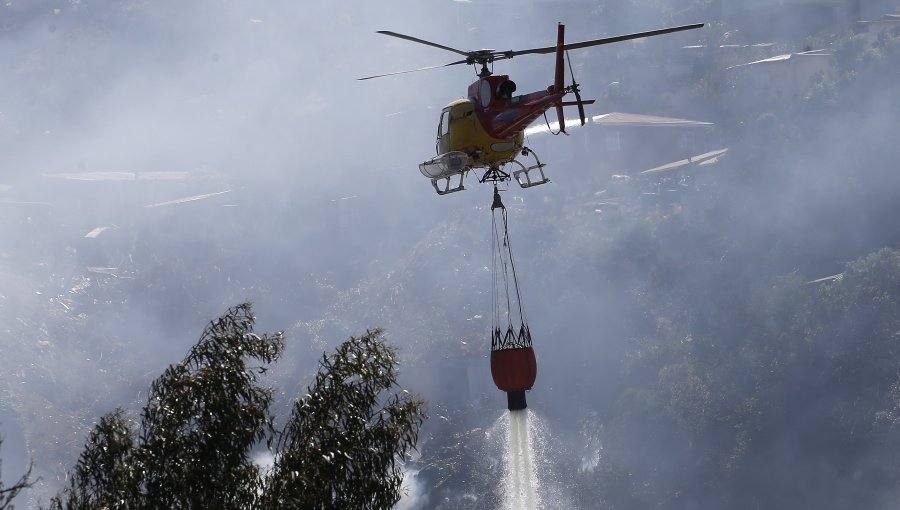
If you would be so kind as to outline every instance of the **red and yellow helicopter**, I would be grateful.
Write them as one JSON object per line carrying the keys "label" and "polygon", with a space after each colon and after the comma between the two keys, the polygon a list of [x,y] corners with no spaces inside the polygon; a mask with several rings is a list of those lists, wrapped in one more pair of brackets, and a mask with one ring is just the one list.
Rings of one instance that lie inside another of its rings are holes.
{"label": "red and yellow helicopter", "polygon": [[[434,189],[441,195],[464,190],[463,179],[469,170],[482,170],[479,182],[501,182],[514,179],[524,188],[549,182],[543,172],[544,167],[532,150],[524,146],[524,130],[535,120],[551,108],[556,108],[560,132],[565,132],[564,106],[578,106],[581,125],[585,124],[584,105],[596,102],[582,99],[569,62],[572,85],[564,86],[564,60],[568,60],[568,50],[594,46],[700,28],[703,24],[693,24],[567,44],[564,41],[564,26],[561,22],[558,26],[557,45],[523,50],[498,51],[491,49],[465,51],[414,37],[389,31],[378,31],[378,33],[442,49],[461,55],[466,58],[446,64],[359,78],[363,80],[464,64],[481,66],[478,79],[468,87],[467,97],[451,102],[442,111],[438,128],[436,146],[437,156],[418,165],[422,174],[431,179]],[[554,83],[544,90],[515,96],[516,84],[506,75],[494,76],[491,69],[495,61],[510,59],[519,55],[555,53],[556,59]],[[520,156],[534,158],[534,164],[527,166],[516,158]],[[574,94],[575,101],[563,100],[570,93]],[[511,172],[504,170],[511,164],[515,169]]]}

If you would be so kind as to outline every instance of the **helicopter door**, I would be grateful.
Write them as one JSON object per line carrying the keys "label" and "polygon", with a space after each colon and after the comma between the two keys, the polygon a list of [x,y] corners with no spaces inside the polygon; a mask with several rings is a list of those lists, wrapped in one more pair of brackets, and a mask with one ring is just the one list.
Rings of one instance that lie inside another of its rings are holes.
{"label": "helicopter door", "polygon": [[436,153],[440,155],[448,151],[448,144],[447,135],[449,134],[450,116],[450,108],[445,108],[442,112],[439,124],[436,143]]}

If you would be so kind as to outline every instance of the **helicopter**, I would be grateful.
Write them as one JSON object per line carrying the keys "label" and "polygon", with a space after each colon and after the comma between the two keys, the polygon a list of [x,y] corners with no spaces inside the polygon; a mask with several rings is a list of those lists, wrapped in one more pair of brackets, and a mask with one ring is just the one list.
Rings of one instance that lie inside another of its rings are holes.
{"label": "helicopter", "polygon": [[[497,183],[515,179],[522,189],[550,182],[543,172],[544,165],[533,151],[524,145],[524,130],[543,114],[546,121],[546,111],[555,107],[558,119],[558,133],[566,133],[563,107],[577,106],[581,125],[585,124],[585,106],[596,101],[582,99],[568,56],[570,50],[701,28],[704,24],[692,24],[566,44],[564,40],[565,25],[558,23],[557,45],[530,49],[499,51],[492,49],[465,51],[419,38],[390,31],[380,31],[376,33],[434,47],[458,54],[464,58],[450,63],[359,78],[365,80],[464,64],[480,67],[476,81],[469,85],[467,96],[452,102],[442,109],[437,131],[436,156],[418,165],[421,173],[430,180],[436,192],[443,195],[464,190],[464,177],[470,171],[482,171],[477,181]],[[515,96],[516,84],[506,75],[493,75],[493,62],[524,55],[556,53],[554,83],[543,90]],[[571,85],[564,85],[566,61],[571,75]],[[533,157],[533,164],[526,165],[518,157]],[[570,93],[574,95],[574,101],[563,100]]]}

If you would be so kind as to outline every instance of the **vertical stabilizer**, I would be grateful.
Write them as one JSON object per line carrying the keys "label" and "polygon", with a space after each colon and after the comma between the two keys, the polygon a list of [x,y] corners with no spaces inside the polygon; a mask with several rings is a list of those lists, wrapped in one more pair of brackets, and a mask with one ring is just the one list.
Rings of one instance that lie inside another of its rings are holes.
{"label": "vertical stabilizer", "polygon": [[[564,51],[564,32],[565,28],[563,24],[559,22],[558,27],[558,37],[556,51],[556,62],[554,86],[554,92],[561,92],[564,88],[564,62],[565,58]],[[565,125],[563,109],[562,105],[557,105],[556,109],[558,117],[560,132],[565,132]]]}

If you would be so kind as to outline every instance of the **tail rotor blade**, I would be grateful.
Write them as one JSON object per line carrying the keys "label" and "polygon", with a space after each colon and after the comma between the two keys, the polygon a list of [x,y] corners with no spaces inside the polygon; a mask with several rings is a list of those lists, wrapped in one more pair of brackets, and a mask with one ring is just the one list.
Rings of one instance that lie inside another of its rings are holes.
{"label": "tail rotor blade", "polygon": [[559,132],[567,134],[565,130],[565,121],[564,116],[563,109],[562,105],[556,105],[556,109],[558,117],[559,127]]}
{"label": "tail rotor blade", "polygon": [[571,88],[575,95],[578,108],[581,126],[584,126],[586,121],[583,101],[580,94],[579,86],[575,80],[574,72],[571,63],[568,51],[566,51],[566,58],[570,72],[572,83]]}
{"label": "tail rotor blade", "polygon": [[579,113],[580,121],[581,126],[584,126],[586,122],[586,118],[585,113],[584,104],[581,97],[577,87],[574,90],[576,98]]}

